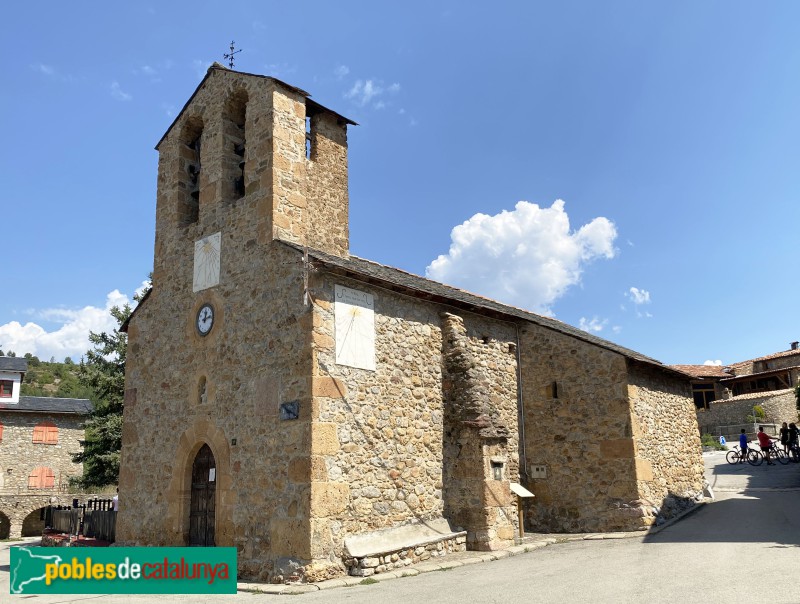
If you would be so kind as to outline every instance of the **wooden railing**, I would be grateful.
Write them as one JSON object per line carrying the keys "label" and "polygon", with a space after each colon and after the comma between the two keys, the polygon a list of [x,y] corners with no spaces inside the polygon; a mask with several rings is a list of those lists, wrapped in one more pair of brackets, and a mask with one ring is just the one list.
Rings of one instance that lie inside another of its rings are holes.
{"label": "wooden railing", "polygon": [[113,510],[113,500],[109,499],[89,499],[86,504],[78,505],[77,500],[73,502],[73,506],[48,506],[44,511],[45,526],[62,533],[113,542],[115,538],[116,517],[117,512]]}

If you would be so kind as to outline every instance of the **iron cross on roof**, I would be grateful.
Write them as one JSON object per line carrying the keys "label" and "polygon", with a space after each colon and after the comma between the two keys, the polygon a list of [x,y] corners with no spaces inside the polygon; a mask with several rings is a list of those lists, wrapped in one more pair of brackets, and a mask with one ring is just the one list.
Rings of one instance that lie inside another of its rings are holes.
{"label": "iron cross on roof", "polygon": [[232,40],[230,44],[230,53],[224,53],[223,57],[229,61],[229,66],[232,70],[234,67],[234,55],[242,51],[242,49],[234,50],[235,46],[235,41]]}

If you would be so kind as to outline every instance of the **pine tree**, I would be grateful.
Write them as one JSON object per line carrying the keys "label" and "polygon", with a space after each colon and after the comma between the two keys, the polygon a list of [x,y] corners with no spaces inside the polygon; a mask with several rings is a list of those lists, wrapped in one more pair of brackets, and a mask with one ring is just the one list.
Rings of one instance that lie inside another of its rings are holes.
{"label": "pine tree", "polygon": [[[95,346],[86,353],[86,359],[82,359],[79,370],[79,378],[82,384],[91,389],[94,408],[86,426],[86,440],[81,442],[83,450],[73,456],[73,461],[84,464],[83,476],[75,481],[80,486],[87,488],[116,484],[118,480],[121,444],[124,395],[125,364],[127,351],[127,334],[117,331],[110,334],[90,332],[89,340]],[[120,327],[133,312],[128,304],[122,307],[114,306],[109,312]],[[143,298],[143,294],[134,296],[137,302]]]}

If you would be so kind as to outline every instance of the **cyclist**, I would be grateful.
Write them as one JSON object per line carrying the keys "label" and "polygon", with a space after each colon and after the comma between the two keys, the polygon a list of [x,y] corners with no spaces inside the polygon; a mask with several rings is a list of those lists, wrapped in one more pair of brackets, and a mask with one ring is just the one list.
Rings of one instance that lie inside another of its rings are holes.
{"label": "cyclist", "polygon": [[764,432],[763,426],[759,426],[759,430],[757,434],[758,441],[761,449],[765,454],[768,465],[776,465],[771,460],[771,454],[774,449],[773,441],[778,440],[771,437]]}

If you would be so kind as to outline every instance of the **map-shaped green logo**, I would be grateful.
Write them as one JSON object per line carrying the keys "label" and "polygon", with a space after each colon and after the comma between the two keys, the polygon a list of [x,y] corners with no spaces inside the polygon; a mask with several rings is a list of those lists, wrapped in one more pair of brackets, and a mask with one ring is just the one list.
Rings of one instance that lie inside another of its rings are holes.
{"label": "map-shaped green logo", "polygon": [[59,555],[40,555],[25,547],[12,547],[10,551],[11,556],[10,569],[10,590],[11,594],[40,593],[42,592],[33,585],[40,582],[44,585],[46,578],[46,565],[59,564],[63,561]]}

